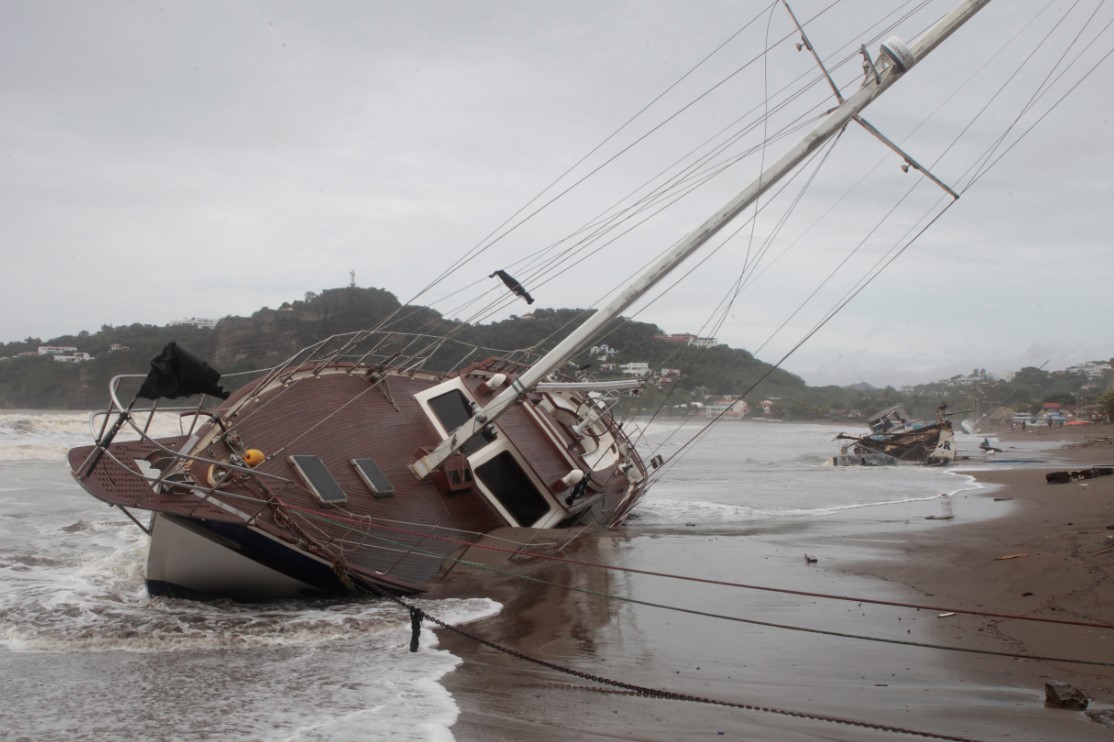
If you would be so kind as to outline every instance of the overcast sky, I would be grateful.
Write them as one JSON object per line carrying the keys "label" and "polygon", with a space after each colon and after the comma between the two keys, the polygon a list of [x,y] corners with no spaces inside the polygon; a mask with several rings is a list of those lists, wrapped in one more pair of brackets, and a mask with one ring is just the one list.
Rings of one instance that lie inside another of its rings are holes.
{"label": "overcast sky", "polygon": [[[0,341],[53,337],[113,325],[245,314],[350,282],[387,289],[404,301],[745,24],[758,21],[702,73],[705,87],[790,31],[781,4],[743,0],[534,0],[63,2],[0,2],[0,246]],[[1048,370],[1113,356],[1111,279],[1114,275],[1111,124],[1110,41],[1099,46],[1040,98],[1038,124],[874,282],[784,363],[809,383],[904,385],[985,369],[999,373],[1048,363]],[[1007,77],[981,68],[1014,33],[1039,38],[1052,23],[1038,12],[1072,3],[997,0],[867,112],[867,118],[924,163],[940,162],[939,178],[965,188],[972,160],[952,141],[969,126],[983,148],[1021,104],[1067,45],[1041,47],[1023,85],[996,120],[968,117],[1004,88]],[[918,177],[900,172],[900,159],[856,127],[837,148],[844,172],[821,171],[812,186],[835,193],[850,179],[865,176],[876,190],[875,213],[840,207],[810,227],[826,207],[805,201],[779,237],[794,248],[759,272],[711,335],[773,363],[794,346],[835,299],[819,299],[768,344],[767,339],[885,212],[884,199]],[[671,333],[698,331],[777,217],[770,216],[733,238],[690,284],[637,314]],[[703,138],[697,126],[744,115],[770,90],[816,67],[786,39],[755,78],[710,103],[712,112],[677,120],[667,139]],[[806,29],[821,54],[850,42],[869,2],[791,1],[799,19],[821,18]],[[628,265],[604,262],[533,290],[540,307],[587,306],[599,298]],[[721,205],[722,195],[746,183],[741,176],[710,188],[688,225],[666,221],[643,235],[625,257],[655,255]],[[470,268],[469,280],[482,280],[547,239],[524,233]],[[895,31],[909,41],[953,2],[892,4],[893,8],[929,6]],[[1100,9],[1084,30],[1092,36],[1114,17],[1114,8],[1083,0],[1079,11]],[[559,213],[544,224],[566,232],[578,226]],[[621,169],[615,183],[634,182],[635,172]],[[942,192],[918,187],[930,202]],[[527,311],[514,304],[497,316]],[[913,208],[906,227],[924,215]],[[1050,104],[1078,83],[1062,104]]]}

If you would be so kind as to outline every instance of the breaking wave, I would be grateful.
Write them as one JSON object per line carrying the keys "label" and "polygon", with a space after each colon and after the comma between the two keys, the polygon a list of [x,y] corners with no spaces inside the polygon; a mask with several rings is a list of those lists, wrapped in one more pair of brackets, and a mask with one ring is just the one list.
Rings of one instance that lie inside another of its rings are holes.
{"label": "breaking wave", "polygon": [[[0,461],[35,461],[62,460],[69,448],[91,444],[94,439],[94,432],[91,422],[91,412],[16,411],[0,413]],[[182,418],[176,413],[156,414],[150,430],[155,436],[171,436],[181,434]],[[125,427],[118,436],[121,441],[135,437],[135,433]]]}
{"label": "breaking wave", "polygon": [[[354,639],[373,643],[398,643],[409,639],[409,615],[393,603],[373,600],[326,600],[244,604],[229,602],[205,603],[147,596],[143,576],[143,564],[147,537],[129,521],[94,521],[82,519],[62,528],[74,546],[63,544],[53,553],[40,549],[0,553],[0,644],[14,651],[80,652],[114,650],[137,651],[175,651],[299,645]],[[450,622],[472,621],[497,613],[500,605],[488,599],[416,601],[421,608]]]}

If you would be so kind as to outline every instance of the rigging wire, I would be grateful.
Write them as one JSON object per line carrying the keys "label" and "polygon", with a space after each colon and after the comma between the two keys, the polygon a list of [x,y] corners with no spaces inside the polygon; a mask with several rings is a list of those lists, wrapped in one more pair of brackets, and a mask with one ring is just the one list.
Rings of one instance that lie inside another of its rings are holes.
{"label": "rigging wire", "polygon": [[[808,188],[820,171],[835,146],[835,139],[816,152],[810,160],[819,158],[819,163],[806,178],[804,185],[793,199],[790,206],[766,241],[750,270],[753,271],[795,207],[803,197]],[[710,331],[710,335],[715,335],[726,319],[734,302],[743,286],[743,278],[747,273],[748,267],[745,263],[742,271],[736,281],[705,323],[698,331],[698,335]],[[711,249],[703,259],[694,265],[673,284],[675,286],[707,261],[745,227],[744,223],[722,240],[718,246]],[[787,188],[790,183],[805,172],[808,167],[801,167],[779,188],[779,193]],[[679,422],[675,431],[678,432],[697,415],[695,411]],[[705,427],[710,427],[725,416],[730,406],[707,422]],[[696,355],[697,360],[709,352],[709,348],[701,346]],[[657,299],[653,299],[640,312],[649,309]],[[660,413],[663,409],[668,396],[655,412]],[[672,436],[658,445],[668,445]],[[756,220],[757,214],[747,222],[752,222]],[[681,350],[670,356],[679,355]]]}
{"label": "rigging wire", "polygon": [[[761,12],[734,34],[687,72],[679,79],[648,104],[633,117],[617,129],[580,161],[567,172],[554,181],[554,185],[563,178],[576,167],[583,162],[592,154],[600,150],[604,144],[612,139],[620,132],[631,124],[636,119],[641,116],[655,103],[662,99],[665,94],[677,86],[682,81],[693,73],[709,59],[717,53],[730,41],[736,37],[749,26],[754,24],[762,15]],[[631,147],[640,142],[647,136],[660,128],[697,102],[705,97],[741,71],[752,64],[756,60],[760,58],[764,59],[769,49],[768,45],[766,50],[759,55],[736,70],[702,93],[683,107],[655,126],[648,132],[631,144],[626,146],[619,154],[629,151]],[[834,3],[821,10],[806,23],[814,21],[821,17],[834,7],[837,3]],[[493,308],[483,314],[478,314],[472,318],[473,321],[488,317],[498,309]],[[449,268],[442,277],[451,272],[468,260],[460,261]],[[591,173],[578,181],[574,186],[584,182],[589,177],[600,170],[602,165]],[[421,296],[426,290],[440,281],[439,277],[418,295]],[[538,213],[542,209],[538,209],[519,223],[520,224]],[[613,161],[613,160],[620,155],[616,155],[608,160],[605,165]],[[545,204],[547,206],[557,199],[555,198]],[[552,184],[543,191],[551,189],[553,184]],[[571,188],[563,192],[561,196],[568,192]],[[539,197],[535,197],[530,203],[532,203]],[[517,229],[517,224],[511,229]],[[502,235],[495,240],[502,239]]]}
{"label": "rigging wire", "polygon": [[[726,41],[714,50],[681,77],[641,110],[636,115],[626,122],[610,135],[579,162],[577,164],[585,162],[590,155],[600,150],[605,143],[613,139],[619,133],[630,125],[633,121],[641,116],[655,103],[662,99],[666,93],[678,86],[681,82],[692,74],[701,66],[722,49],[730,41],[735,38],[747,28],[755,23],[763,14],[757,15],[742,28],[741,28]],[[683,108],[675,112],[669,117],[658,124],[645,134],[633,143],[625,147],[619,154],[624,153],[651,133],[659,129],[686,109],[705,97],[741,71],[754,63],[756,59],[766,60],[770,46],[768,39],[768,30],[767,32],[767,42],[764,46],[767,48],[759,55],[743,65],[692,100]],[[458,324],[453,330],[450,330],[448,334],[456,334],[463,331],[467,325],[481,322],[494,316],[502,311],[513,302],[513,298],[510,299],[489,301],[481,308],[474,310],[462,320],[463,325]],[[571,263],[567,260],[560,262],[562,257],[568,258],[569,251],[567,248],[563,253],[550,257],[549,265],[558,265],[562,268],[555,274],[551,274],[550,278],[543,281],[543,285],[562,273],[573,270],[582,259]],[[408,316],[412,316],[419,311],[416,307],[414,310],[400,317],[398,312],[394,313],[376,329],[382,329],[399,324],[401,320]],[[460,305],[449,312],[451,315],[455,316],[468,307],[476,304],[478,297],[466,301],[463,305]],[[834,3],[817,13],[813,18],[805,23],[812,22],[821,17],[835,6],[838,3]],[[531,283],[535,283],[535,275],[529,273],[525,279]],[[597,168],[585,178],[580,179],[577,184],[584,182],[591,175],[598,171],[602,168]],[[565,177],[566,173],[554,180],[554,184],[558,182]],[[766,137],[763,147],[768,145],[772,139]],[[903,18],[915,11],[920,6],[916,6],[903,17]],[[581,250],[592,241],[590,239],[582,244]],[[419,329],[432,329],[431,325],[427,323],[427,325]],[[603,247],[601,246],[590,254],[596,254]],[[609,159],[605,165],[613,161],[618,155]],[[571,172],[577,166],[575,165],[567,172]],[[764,122],[768,119],[764,117],[759,120]],[[788,100],[801,94],[797,93]],[[735,135],[736,140],[742,134]],[[890,23],[891,28],[896,21]],[[615,241],[611,240],[603,246]],[[659,189],[658,194],[664,193]],[[764,95],[764,100],[769,97]],[[528,216],[523,221],[532,217]],[[645,198],[641,202],[646,203]],[[453,293],[459,293],[462,289]],[[771,4],[771,11],[774,6]],[[565,191],[566,194],[571,188]],[[612,221],[616,218],[617,217],[612,217]],[[502,236],[495,239],[502,239]],[[768,102],[763,104],[768,106]],[[451,272],[451,268],[446,272]],[[431,322],[436,322],[436,320],[431,320]],[[545,190],[549,190],[550,186]]]}
{"label": "rigging wire", "polygon": [[[679,168],[686,158],[692,159],[700,150],[708,147],[717,138],[725,135],[729,127],[724,128],[627,195],[570,235],[539,252],[531,259],[536,262],[541,256],[551,252],[565,241],[591,228],[595,231],[569,248],[546,259],[545,266],[557,266],[561,269],[544,281],[543,285],[557,276],[574,269],[584,258],[570,263],[569,258],[581,251],[602,235],[607,233],[620,221],[628,221],[630,217],[656,201],[663,201],[669,192],[680,192],[654,211],[653,215],[676,203],[684,196],[741,161],[748,155],[769,144],[773,139],[732,157],[716,165],[707,167],[702,174],[696,169],[702,165],[710,165],[712,156],[721,153],[760,123],[761,118],[757,122],[745,125],[720,144],[688,165],[655,189],[636,199],[630,206],[622,207],[623,203],[635,197],[638,192],[648,187],[653,181],[663,178],[670,170]],[[780,131],[777,138],[783,138],[805,126],[804,119],[798,119],[796,126],[787,126]],[[808,88],[801,88],[777,106],[775,110],[781,110],[804,93]],[[539,273],[526,273],[526,279],[533,284]],[[736,119],[736,126],[745,119]],[[605,245],[615,242],[614,236]],[[684,186],[685,190],[679,191],[679,186]],[[645,218],[634,226],[644,223]],[[596,248],[593,254],[603,248]]]}
{"label": "rigging wire", "polygon": [[[1052,82],[1057,81],[1069,72],[1080,60],[1084,52],[1092,48],[1097,41],[1114,25],[1114,18],[1096,32],[1091,40],[1079,50],[1074,60],[1070,63],[1052,80],[1052,70],[1050,70],[1045,84],[1035,92],[1029,102],[1017,115],[1014,121],[991,150],[986,153],[982,163],[965,188],[969,188],[980,179],[1056,108],[1103,64],[1114,54],[1114,47],[1106,51],[1097,62],[1091,64],[1085,69],[1084,73],[1031,124],[1020,133],[1018,137],[1001,152],[994,157],[994,153],[1024,114],[1028,112],[1038,98],[1043,98],[1052,88]],[[1085,29],[1090,27],[1101,6],[1096,6],[1091,15],[1083,22],[1075,36],[1075,40],[1080,40]],[[1067,50],[1057,59],[1057,66],[1067,58]],[[1050,30],[1044,41],[1052,35]]]}
{"label": "rigging wire", "polygon": [[[1046,616],[1034,616],[906,602],[774,587],[600,563],[532,551],[527,554],[532,558],[554,563],[596,569],[603,571],[660,578],[692,583],[794,596],[936,612],[947,612],[978,617],[1107,630],[1114,630],[1114,624],[1108,622],[1086,621]],[[524,553],[519,545],[497,546],[439,534],[423,533],[386,524],[392,522],[382,519],[365,519],[330,515],[292,504],[284,504],[288,509],[299,513],[305,518],[337,523],[346,522],[372,530],[404,536],[412,536],[511,556]],[[510,572],[500,571],[483,562],[472,562],[460,556],[449,557],[467,566],[487,569],[504,576],[520,577],[549,584],[556,584]],[[388,537],[379,537],[384,541],[402,547],[410,548],[405,541],[392,542]],[[442,554],[435,552],[423,552],[428,556],[442,559]],[[622,596],[598,593],[603,597],[625,600]],[[654,604],[657,608],[669,606]]]}
{"label": "rigging wire", "polygon": [[[852,287],[814,327],[805,334],[803,338],[790,348],[790,350],[776,362],[771,370],[778,368],[809,339],[833,318],[852,299],[856,296],[878,277],[882,271],[890,265],[903,253],[926,231],[928,226],[934,223],[951,206],[951,202],[941,211],[934,216],[928,217],[932,210],[939,207],[937,202],[937,207],[933,207],[919,220],[930,219],[911,239],[903,238],[892,248],[876,262],[874,267],[865,274],[856,285]],[[834,270],[798,307],[787,319],[782,322],[761,345],[752,352],[757,353],[785,328],[788,324],[835,274]],[[1023,136],[1031,131],[1034,126],[1042,120],[1077,87],[1098,68],[1098,63],[1088,67],[1087,71],[1066,93],[1056,100],[1052,107],[1040,116],[1036,122],[1025,130],[1021,136],[1007,147],[1007,151],[1017,144]],[[990,159],[998,144],[997,142],[980,161],[987,161],[967,185],[960,191],[966,191],[994,165],[1004,156],[1005,151],[992,160]],[[1082,58],[1083,53],[1093,45],[1094,39],[1079,49],[1078,43],[1070,48],[1077,50],[1074,61],[1056,77],[1061,77],[1067,73],[1068,69]],[[1089,27],[1098,10],[1097,7],[1089,18],[1081,23],[1081,29],[1075,36],[1076,42],[1082,37],[1082,29]],[[889,213],[870,231],[871,235],[895,212],[892,208]],[[860,242],[844,260],[839,266],[842,267],[854,252],[858,251],[869,237]],[[1110,21],[1103,28],[1095,32],[1094,38],[1099,38],[1114,22]],[[999,94],[996,93],[979,112],[980,116]],[[736,398],[741,399],[751,392],[758,384],[754,384],[742,394]],[[1031,109],[1032,101],[1018,114],[1018,121],[1025,112]],[[1114,53],[1113,49],[1101,57],[1100,63],[1104,62]],[[1059,25],[1058,23],[1046,33],[1045,42],[1050,36]],[[1051,89],[1051,83],[1041,85],[1041,91]],[[905,200],[913,189],[910,189],[898,204]],[[664,472],[660,469],[654,474],[659,478]],[[1009,128],[999,139],[999,143],[1008,134]],[[1066,51],[1057,63],[1062,62],[1067,56]],[[726,411],[716,418],[717,420],[724,415]],[[696,435],[703,436],[703,430]],[[1035,50],[1030,56],[1037,54]],[[1051,71],[1047,77],[1051,78]],[[1033,94],[1035,99],[1038,94]],[[1061,23],[1065,19],[1061,18]],[[965,130],[970,127],[970,123]]]}
{"label": "rigging wire", "polygon": [[[750,262],[751,251],[753,243],[754,231],[757,221],[757,216],[759,209],[757,201],[755,204],[755,216],[743,223],[745,224],[733,233],[736,234],[747,225],[748,223],[751,229],[751,238],[748,244],[743,268],[738,282],[733,294],[730,294],[731,299],[725,299],[720,306],[713,310],[713,312],[700,331],[703,333],[707,327],[709,323],[715,328],[721,327],[726,318],[729,313],[731,305],[741,289],[743,284],[743,278],[747,273],[748,266]],[[761,254],[765,254],[780,228],[785,222],[792,211],[792,206],[782,218],[777,228],[775,228],[773,235],[767,240]],[[765,145],[770,141],[770,136],[763,136],[763,145],[760,151],[762,153],[761,158],[764,162]],[[655,414],[661,412],[668,400],[671,394],[667,394],[660,404]],[[695,266],[684,274],[672,285],[674,286],[695,270]],[[721,418],[726,412],[726,408],[722,413],[711,420],[707,425],[709,427]],[[711,255],[716,251],[714,250],[699,263],[696,265],[698,266],[710,258]],[[926,3],[922,3],[909,12],[911,13],[923,7]],[[764,121],[768,121],[768,110],[762,120]],[[667,288],[661,293],[663,294],[668,292],[669,288]],[[819,290],[819,286],[813,293],[813,296]],[[767,49],[771,48],[767,39]],[[678,431],[684,422],[682,421],[678,427]],[[653,301],[650,301],[646,306],[652,305]],[[763,59],[766,60],[767,55],[764,55]],[[764,76],[764,80],[768,79],[768,76]],[[821,68],[823,68],[823,63],[820,63]],[[719,315],[717,319],[716,315],[717,311]],[[769,28],[767,24],[767,35]],[[755,262],[757,264],[758,260],[757,258]],[[793,316],[797,315],[795,311]],[[691,420],[692,416],[687,419]],[[764,97],[768,99],[768,95]],[[789,14],[792,14],[791,9]],[[753,271],[750,272],[753,276]],[[803,303],[800,308],[803,308]],[[772,8],[771,10],[771,17],[772,15]],[[716,330],[712,332],[715,334]],[[826,283],[827,279],[823,282]]]}
{"label": "rigging wire", "polygon": [[[751,247],[748,245],[747,253],[744,262],[744,267],[740,275],[740,282],[729,296],[732,298],[726,299],[720,305],[715,308],[703,327],[708,327],[709,325],[714,328],[721,328],[730,309],[731,304],[745,284],[741,282],[746,279],[742,278],[748,274],[748,266],[751,261]],[[466,328],[468,324],[487,318],[504,309],[514,301],[513,297],[509,298],[504,297],[493,301],[489,301],[487,305],[477,310],[463,322],[456,325],[453,329],[446,333],[449,338],[460,333]],[[897,252],[888,253],[875,264],[875,268],[870,271],[862,278],[857,286],[852,288],[846,298],[849,298],[856,295],[868,284],[876,278],[880,270],[892,263],[894,258],[906,249],[908,248],[910,243],[908,243],[899,249],[893,248]],[[759,352],[778,334],[785,328],[790,320],[792,320],[817,293],[834,275],[838,268],[817,287],[813,291],[789,317],[753,352]],[[629,213],[625,216],[622,216],[622,211],[617,215],[610,217],[611,222],[611,226],[604,226],[607,222],[600,222],[598,217],[596,221],[598,236],[604,234],[608,231],[617,227],[620,222],[631,220],[632,214],[636,214],[639,212],[635,211]],[[659,206],[653,213],[655,214],[660,212],[660,210],[673,203],[678,199],[702,183],[705,182],[719,172],[722,172],[722,169],[727,167],[732,162],[723,163],[720,170],[706,172],[702,180],[693,182],[689,184],[690,186],[689,190],[674,195],[674,200],[667,203],[663,206]],[[643,197],[640,201],[636,202],[636,206],[641,203],[643,205],[639,208],[645,208],[653,203],[652,199],[661,197],[665,194],[664,186],[657,188],[656,195],[648,195]],[[805,340],[809,338],[824,324],[832,318],[833,314],[829,313],[819,322],[821,323],[812,329],[805,337]],[[756,211],[755,216],[745,222],[744,227],[749,224],[753,242],[753,237],[757,214],[759,210],[757,203],[755,207]],[[761,261],[757,257],[754,261],[754,265],[749,272],[750,280],[753,280],[760,274],[755,270]],[[772,139],[767,135],[763,137],[763,143],[760,148],[751,151],[764,152],[766,144]],[[580,260],[578,260],[570,265],[566,265],[555,275],[560,275],[561,272],[572,270]],[[924,6],[925,3],[921,3],[910,10],[904,17],[907,17]],[[863,244],[861,241],[857,247],[848,255],[840,265],[845,264],[852,254],[860,248]],[[682,183],[686,182],[682,179],[680,174],[674,177],[674,181],[676,185],[684,184]],[[846,305],[846,300],[841,300],[833,311],[837,311],[841,308]],[[645,222],[645,220],[642,220],[626,229],[624,233],[628,233],[636,226]],[[768,242],[759,255],[764,254],[768,251],[771,242]],[[612,237],[604,246],[613,242],[618,237]],[[742,133],[742,131],[733,137],[733,141],[737,140]],[[695,171],[691,169],[695,167],[695,163],[689,166],[690,171],[695,175]],[[609,140],[624,127],[620,127],[613,135],[608,137]],[[976,179],[985,173],[985,169],[976,175]],[[767,54],[763,53],[761,57],[764,61],[767,57]],[[767,46],[766,52],[768,53],[770,46],[767,40],[766,48]],[[782,223],[784,223],[784,219],[788,217],[788,212],[782,219]],[[710,155],[705,155],[703,159],[706,161]],[[795,349],[800,347],[801,343],[799,343],[793,348]],[[789,357],[789,353],[781,360],[783,361]],[[770,263],[767,263],[765,270],[769,268]],[[756,21],[753,19],[748,25],[752,24]],[[974,181],[972,179],[972,183],[967,185],[968,189]],[[650,306],[656,299],[649,303],[647,306]],[[726,144],[720,147],[721,152]],[[586,240],[585,244],[589,243],[592,240]],[[692,272],[691,270],[684,275],[688,275]],[[551,279],[556,276],[551,276],[548,280],[553,280]],[[769,27],[767,24],[767,38]],[[1023,110],[1029,110],[1029,106],[1028,106]],[[603,248],[601,247],[595,249],[596,251]],[[1016,143],[1015,141],[1010,147],[1014,146]],[[677,284],[675,282],[670,288],[671,288]],[[566,248],[566,256],[569,254]],[[586,226],[591,226],[591,222]],[[691,73],[690,69],[690,73],[686,73],[686,76]],[[432,348],[433,344],[431,343],[430,347]],[[786,133],[786,129],[782,134]],[[550,264],[554,264],[552,260]],[[988,157],[991,155],[988,152]],[[614,221],[618,219],[621,221]],[[577,249],[584,249],[582,247]],[[603,143],[599,146],[602,147]],[[640,312],[645,310],[641,309]],[[722,80],[719,84],[722,84]],[[790,351],[791,354],[794,351]],[[681,277],[683,280],[684,276]]]}
{"label": "rigging wire", "polygon": [[[760,352],[762,348],[766,347],[773,339],[775,337],[779,334],[780,331],[784,329],[787,325],[799,312],[819,291],[834,275],[836,271],[832,271],[834,272],[827,278],[818,286],[814,290],[790,316],[785,320],[782,323],[779,327],[775,329],[765,341],[755,349],[754,353]],[[848,255],[840,265],[842,267],[851,256],[864,244],[865,240],[864,242],[860,242],[858,246],[853,250]],[[993,101],[997,96],[997,94],[985,103],[987,104],[983,107],[982,111],[984,111],[990,106]],[[884,256],[883,258],[884,262],[884,266],[888,266],[892,262],[892,258],[886,261]],[[864,176],[860,181],[860,183],[864,181],[867,176]],[[876,229],[881,226],[882,222],[881,222],[874,228]],[[970,128],[970,124],[963,130],[966,131]],[[873,279],[873,277],[876,277],[877,273],[876,271],[874,275],[868,281]],[[843,302],[838,306],[843,306],[847,302]],[[917,127],[919,128],[924,125],[924,121],[923,123]],[[858,293],[857,289],[852,295],[853,295]],[[936,161],[939,162],[940,158],[939,156]],[[893,212],[891,209],[890,216]],[[837,267],[836,272],[840,269]],[[965,81],[964,85],[968,84]],[[874,168],[877,169],[877,164]],[[883,218],[883,222],[886,220]],[[902,248],[903,252],[905,248]],[[978,116],[974,117],[977,119]],[[973,123],[974,118],[971,122]],[[945,154],[947,151],[945,149]],[[1048,32],[1051,34],[1051,31]],[[811,337],[811,334],[808,336]],[[1034,50],[1034,54],[1036,53]],[[970,79],[969,77],[968,83]],[[957,139],[958,142],[958,136]],[[954,141],[953,144],[954,146]],[[833,207],[834,209],[834,204]]]}
{"label": "rigging wire", "polygon": [[[889,253],[881,260],[876,264],[877,270],[872,274],[860,285],[851,293],[829,314],[807,335],[790,352],[794,352],[799,347],[825,324],[857,294],[865,288],[872,281],[919,237],[932,224],[951,206],[949,204],[926,224],[907,242],[895,252]],[[738,621],[771,627],[791,629],[801,631],[810,631],[814,633],[826,634],[846,637],[849,638],[878,640],[870,637],[865,637],[829,631],[788,626],[766,622],[750,620],[737,617],[733,617],[711,613],[670,606],[666,606],[650,602],[624,598],[603,593],[596,593],[571,586],[557,585],[569,590],[579,590],[610,599],[626,600],[630,602],[635,603],[662,608],[667,608],[671,610],[678,610],[721,619]],[[990,652],[986,651],[952,647],[903,641],[894,641],[892,643],[940,649],[947,649],[957,651],[969,651],[1002,656],[1021,657],[1046,661],[1053,661],[1076,662],[1072,660],[1064,660],[1056,658],[1044,657],[1037,657],[1026,655],[1019,655],[1000,652]],[[754,256],[754,264],[751,263],[751,249],[753,245],[754,233],[754,225],[760,210],[756,202],[754,216],[748,222],[751,227],[751,244],[748,244],[746,258],[744,261],[744,267],[740,277],[747,272],[748,268],[753,272],[754,269],[761,260],[761,255],[765,253],[765,248],[758,254]],[[1004,152],[988,163],[987,169],[998,161],[1005,152]],[[741,282],[736,285],[736,293],[732,296],[731,301],[738,295],[738,291],[743,287]],[[786,354],[778,363],[774,368],[779,367],[790,354]],[[718,320],[714,327],[721,327],[723,320],[722,315]],[[980,177],[985,174],[986,170],[981,170],[971,184]],[[1110,665],[1113,663],[1084,662],[1084,664],[1095,664]],[[1016,142],[1006,149],[1007,153],[1016,143]],[[1031,620],[1024,617],[1011,617],[1014,618],[1021,618],[1024,620]],[[1041,119],[1048,114],[1046,112]],[[1064,99],[1060,97],[1060,102]]]}
{"label": "rigging wire", "polygon": [[[930,219],[928,223],[924,225],[922,229],[902,245],[897,246],[879,260],[875,265],[874,269],[866,275],[858,285],[852,288],[838,304],[816,325],[812,329],[807,335],[784,356],[773,368],[779,367],[789,356],[793,352],[798,348],[825,324],[841,309],[855,296],[874,280],[876,279],[879,274],[913,243],[913,241],[923,233],[927,227],[936,221],[943,213],[942,211]],[[749,247],[745,265],[750,263]],[[989,164],[992,164],[998,161],[1002,155],[1000,155]],[[753,220],[748,220],[752,226],[752,236],[753,234]],[[987,171],[985,169],[980,172],[979,177]],[[714,326],[718,328],[721,324],[716,324]],[[722,323],[722,317],[717,322]],[[1057,102],[1062,101],[1062,96]],[[1108,53],[1104,59],[1110,55]],[[1029,110],[1028,105],[1025,110]],[[1077,81],[1076,85],[1080,84]],[[759,262],[756,259],[755,263]],[[754,386],[751,387],[751,391],[754,387]],[[745,273],[746,268],[743,269]]]}
{"label": "rigging wire", "polygon": [[[674,194],[669,201],[662,205],[638,222],[628,228],[626,232],[610,239],[604,246],[611,243],[635,227],[644,223],[700,186],[726,170],[730,166],[742,160],[749,153],[741,153],[705,172],[696,181],[690,176],[682,181],[680,175],[674,177],[678,185],[685,184],[685,190]],[[473,322],[488,318],[495,312],[514,301],[513,297],[501,301],[497,300],[490,303],[487,308],[476,313],[465,322]],[[650,203],[652,199],[663,198],[667,192],[662,186],[656,193],[644,197],[632,207],[628,207],[627,211],[641,204],[646,205]],[[555,265],[559,265],[560,269],[556,275],[573,270],[584,258],[571,263],[566,261],[562,264],[554,260],[550,262]],[[806,125],[802,122],[792,129],[787,128],[779,132],[778,138],[787,136],[792,132]],[[733,136],[731,140],[717,148],[720,152],[732,141],[737,141],[744,131]],[[630,215],[623,217],[621,212],[611,219],[629,219]],[[463,331],[464,326],[457,325],[456,332]],[[411,316],[420,310],[416,307],[411,314],[405,316]],[[533,274],[527,274],[526,280],[532,280]],[[705,160],[711,157],[711,153],[701,158]],[[694,168],[695,164],[688,167],[690,171]],[[542,285],[552,279],[555,275],[545,281]],[[391,325],[384,323],[385,328]],[[799,91],[794,97],[800,96]],[[398,319],[392,317],[397,323]],[[421,329],[429,329],[428,326]],[[673,186],[674,191],[677,186]]]}
{"label": "rigging wire", "polygon": [[[637,119],[642,116],[656,103],[662,99],[667,93],[675,88],[726,46],[729,42],[737,37],[745,30],[756,23],[766,13],[764,11],[755,16],[719,46],[686,72],[676,81],[617,129],[568,171],[557,178],[553,183],[556,184],[580,164],[587,161],[588,157],[601,150],[604,145],[613,139],[621,132],[627,128]],[[750,60],[695,98],[689,101],[684,107],[657,124],[631,144],[623,148],[620,154],[624,153],[651,133],[658,130],[682,112],[696,103],[744,69],[750,66],[760,59],[765,60],[771,47],[767,40],[763,52]],[[509,301],[497,301],[489,301],[486,306],[474,312],[465,318],[465,323],[480,322],[502,311],[509,305]],[[880,36],[897,24],[910,17],[924,6],[925,2],[917,4],[906,3],[907,10],[904,14],[891,21],[883,30],[875,35]],[[832,3],[820,11],[814,16],[805,22],[805,25],[816,22],[834,7],[837,3]],[[451,314],[457,314],[465,308],[474,304],[476,300],[472,299],[464,305],[456,308]],[[391,322],[398,319],[397,314],[383,323],[381,327],[385,329],[398,322]],[[575,264],[566,264],[561,272],[575,269]],[[458,263],[445,272],[450,272],[462,263]],[[578,180],[577,184],[584,182],[588,176]],[[614,161],[615,157],[611,157],[605,164]],[[846,59],[853,55],[853,52],[843,57]],[[600,168],[596,168],[590,175],[598,172]],[[898,11],[891,11],[891,16]],[[877,23],[884,23],[885,18]],[[555,262],[560,256],[553,258]],[[411,312],[408,316],[412,316],[415,312]],[[771,4],[771,11],[775,5]],[[553,184],[545,189],[549,190]],[[536,201],[537,197],[529,203]],[[523,221],[531,217],[527,216]],[[781,43],[782,39],[776,43]],[[501,239],[501,236],[495,239]]]}
{"label": "rigging wire", "polygon": [[[556,200],[578,185],[655,132],[682,112],[678,111],[664,121],[658,124],[612,157],[535,210],[531,212],[508,228],[505,227],[550,191],[563,179],[621,132],[626,129],[661,99],[702,66],[729,43],[761,17],[761,12],[702,59],[633,116],[621,125],[585,156],[547,186],[468,252],[465,256],[454,263],[410,300],[415,301],[433,286],[437,284],[447,276],[484,252]],[[694,105],[696,101],[692,101],[686,108]]]}

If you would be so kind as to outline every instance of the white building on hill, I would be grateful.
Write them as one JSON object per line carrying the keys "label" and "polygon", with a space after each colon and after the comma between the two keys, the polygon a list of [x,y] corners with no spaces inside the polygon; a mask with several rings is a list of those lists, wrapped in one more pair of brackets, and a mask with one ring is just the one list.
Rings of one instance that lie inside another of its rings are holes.
{"label": "white building on hill", "polygon": [[191,326],[203,329],[212,329],[216,327],[217,321],[212,319],[191,317],[168,323],[169,327],[187,326]]}
{"label": "white building on hill", "polygon": [[647,362],[634,362],[630,363],[622,364],[618,367],[622,373],[627,376],[642,377],[648,376],[650,372],[649,366]]}
{"label": "white building on hill", "polygon": [[92,355],[86,352],[81,352],[79,351],[71,354],[53,354],[53,360],[57,362],[72,363],[79,363],[89,361],[93,359]]}

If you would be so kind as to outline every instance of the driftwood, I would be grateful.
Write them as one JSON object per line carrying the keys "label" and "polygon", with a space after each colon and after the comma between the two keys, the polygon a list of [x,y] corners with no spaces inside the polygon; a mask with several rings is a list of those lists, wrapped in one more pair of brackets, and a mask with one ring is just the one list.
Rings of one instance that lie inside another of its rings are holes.
{"label": "driftwood", "polygon": [[1072,481],[1084,479],[1091,479],[1102,476],[1114,475],[1114,467],[1091,467],[1093,468],[1083,470],[1073,471],[1051,472],[1046,475],[1046,483],[1053,484],[1066,483]]}

